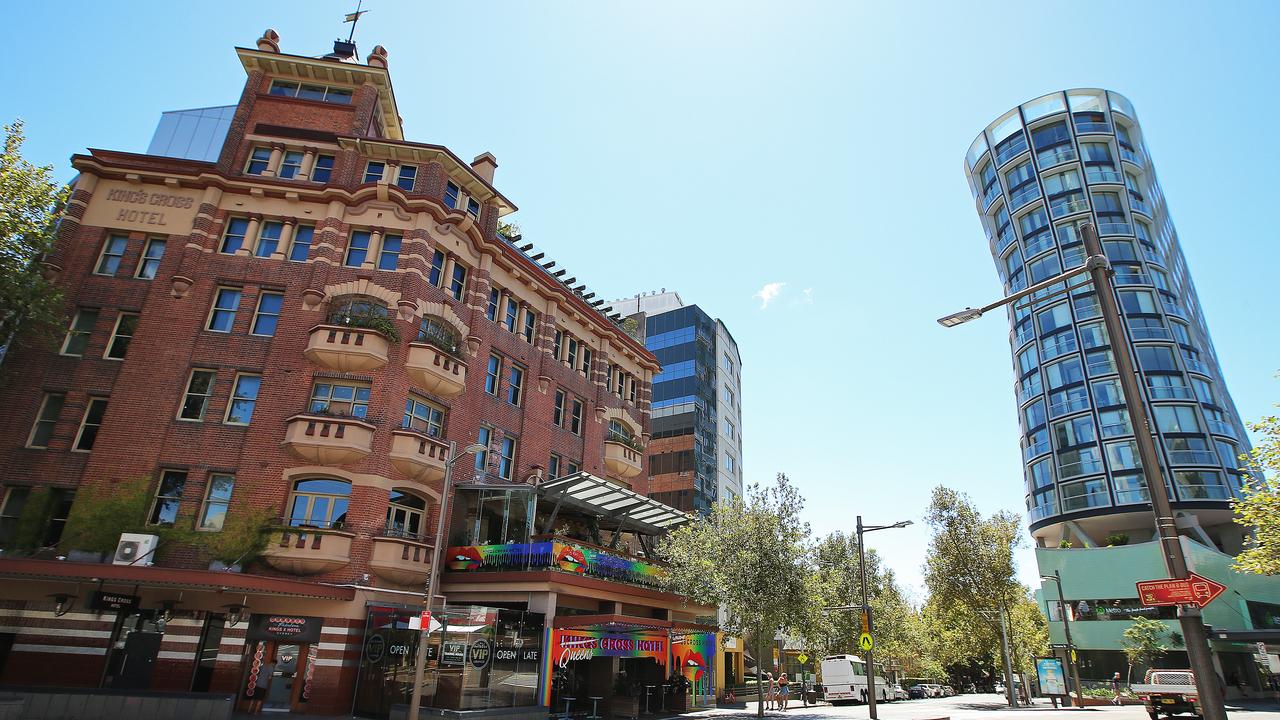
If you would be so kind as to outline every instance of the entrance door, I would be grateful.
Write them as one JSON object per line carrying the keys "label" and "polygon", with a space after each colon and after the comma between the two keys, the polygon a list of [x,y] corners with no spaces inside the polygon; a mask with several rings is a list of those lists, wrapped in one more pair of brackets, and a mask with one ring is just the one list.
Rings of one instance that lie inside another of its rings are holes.
{"label": "entrance door", "polygon": [[295,695],[295,680],[299,678],[299,669],[302,663],[300,655],[302,647],[294,644],[276,644],[275,649],[274,665],[270,684],[263,706],[263,712],[290,712]]}
{"label": "entrance door", "polygon": [[159,633],[151,632],[132,632],[126,637],[123,651],[124,657],[122,666],[113,683],[115,689],[148,689],[163,635]]}

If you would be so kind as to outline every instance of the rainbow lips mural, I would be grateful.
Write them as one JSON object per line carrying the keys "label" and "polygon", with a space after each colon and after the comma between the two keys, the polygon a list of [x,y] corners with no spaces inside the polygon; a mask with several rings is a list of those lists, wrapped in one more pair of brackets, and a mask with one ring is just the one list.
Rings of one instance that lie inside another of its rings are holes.
{"label": "rainbow lips mural", "polygon": [[483,558],[477,546],[460,546],[448,548],[448,566],[450,570],[458,571],[477,570],[483,565]]}
{"label": "rainbow lips mural", "polygon": [[564,545],[559,548],[555,558],[555,563],[562,570],[579,574],[585,574],[588,566],[586,557],[582,551],[575,547],[567,545]]}
{"label": "rainbow lips mural", "polygon": [[701,653],[691,651],[680,663],[681,671],[686,677],[695,682],[702,679],[706,668],[706,661]]}

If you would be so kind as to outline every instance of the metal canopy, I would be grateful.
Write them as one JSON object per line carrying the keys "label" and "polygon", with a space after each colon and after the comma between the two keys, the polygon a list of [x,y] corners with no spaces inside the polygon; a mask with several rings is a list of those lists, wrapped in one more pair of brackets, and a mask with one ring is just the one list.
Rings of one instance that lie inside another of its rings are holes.
{"label": "metal canopy", "polygon": [[540,496],[562,507],[613,521],[635,532],[650,535],[660,535],[691,520],[691,516],[679,510],[623,487],[612,481],[600,478],[585,472],[579,472],[542,483],[537,489]]}

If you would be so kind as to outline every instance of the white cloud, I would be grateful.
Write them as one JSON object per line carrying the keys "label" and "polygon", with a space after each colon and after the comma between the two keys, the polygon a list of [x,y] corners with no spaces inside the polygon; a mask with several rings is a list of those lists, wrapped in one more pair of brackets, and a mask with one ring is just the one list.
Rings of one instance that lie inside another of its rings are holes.
{"label": "white cloud", "polygon": [[803,291],[803,295],[802,304],[813,304],[813,288],[805,288]]}
{"label": "white cloud", "polygon": [[762,286],[753,296],[761,301],[760,309],[764,310],[778,297],[782,289],[787,284],[784,282],[770,282]]}

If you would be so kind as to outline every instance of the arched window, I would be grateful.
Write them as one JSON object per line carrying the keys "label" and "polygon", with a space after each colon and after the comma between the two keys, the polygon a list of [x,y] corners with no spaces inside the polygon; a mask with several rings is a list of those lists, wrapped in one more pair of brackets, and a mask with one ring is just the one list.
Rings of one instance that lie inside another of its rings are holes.
{"label": "arched window", "polygon": [[634,435],[630,428],[625,423],[620,420],[615,418],[610,420],[607,440],[611,440],[631,444],[635,442]]}
{"label": "arched window", "polygon": [[458,343],[457,334],[453,327],[441,318],[434,316],[423,316],[416,341],[428,343],[454,355],[458,350]]}
{"label": "arched window", "polygon": [[341,528],[346,522],[351,486],[349,482],[333,479],[321,478],[302,479],[295,483],[289,506],[290,510],[287,520],[287,525],[324,528]]}
{"label": "arched window", "polygon": [[336,298],[330,303],[329,324],[360,326],[360,320],[374,318],[386,318],[388,314],[388,309],[382,301],[372,297],[360,295],[349,295]]}
{"label": "arched window", "polygon": [[399,537],[418,540],[425,535],[425,520],[427,508],[427,502],[422,498],[399,489],[392,489],[387,510],[385,534],[390,537]]}

